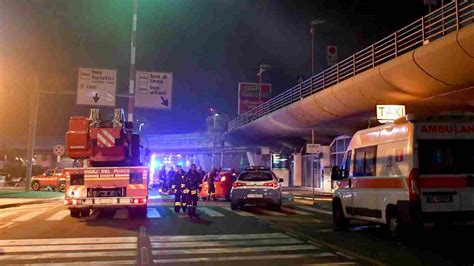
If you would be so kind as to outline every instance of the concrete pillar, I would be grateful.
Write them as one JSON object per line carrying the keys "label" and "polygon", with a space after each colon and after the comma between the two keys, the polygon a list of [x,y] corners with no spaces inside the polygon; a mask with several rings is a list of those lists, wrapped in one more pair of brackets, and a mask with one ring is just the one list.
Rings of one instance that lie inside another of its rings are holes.
{"label": "concrete pillar", "polygon": [[293,156],[293,186],[301,186],[302,184],[302,157],[301,153],[295,153]]}

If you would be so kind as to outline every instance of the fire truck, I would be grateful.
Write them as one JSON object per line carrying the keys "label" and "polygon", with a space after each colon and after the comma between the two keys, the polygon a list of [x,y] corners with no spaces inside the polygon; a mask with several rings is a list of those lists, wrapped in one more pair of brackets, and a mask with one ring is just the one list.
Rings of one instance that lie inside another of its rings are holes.
{"label": "fire truck", "polygon": [[133,132],[133,123],[125,121],[123,109],[115,109],[113,120],[102,120],[99,109],[91,109],[89,117],[79,116],[70,117],[68,130],[66,134],[66,145],[67,155],[75,161],[75,167],[65,169],[66,182],[65,195],[65,204],[69,207],[71,217],[84,217],[89,216],[92,210],[110,208],[114,209],[121,208],[129,208],[132,214],[144,217],[147,211],[149,168],[140,162],[140,152],[139,135]]}

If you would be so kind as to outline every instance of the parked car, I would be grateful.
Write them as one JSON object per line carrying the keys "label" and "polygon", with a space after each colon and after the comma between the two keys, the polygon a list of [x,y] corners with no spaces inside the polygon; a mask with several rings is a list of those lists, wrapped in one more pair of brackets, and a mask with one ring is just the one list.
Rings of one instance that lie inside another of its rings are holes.
{"label": "parked car", "polygon": [[[214,182],[215,190],[215,197],[219,199],[220,198],[224,198],[229,201],[230,199],[230,192],[232,188],[232,185],[235,180],[237,176],[237,173],[231,169],[227,169],[219,172]],[[205,200],[207,199],[209,186],[207,181],[204,181],[207,179],[205,178],[204,177],[202,189],[199,195],[201,199]]]}
{"label": "parked car", "polygon": [[274,173],[267,168],[261,167],[254,167],[247,169],[238,175],[237,179],[233,184],[230,195],[231,201],[231,209],[235,210],[247,204],[262,205],[268,205],[277,210],[281,209],[282,199],[282,195],[280,182],[284,181],[276,177]]}
{"label": "parked car", "polygon": [[54,169],[50,169],[46,170],[43,174],[35,176],[32,177],[31,186],[34,191],[37,191],[43,188],[45,188],[49,187],[56,191],[61,191],[62,193],[65,189],[65,182],[66,180],[63,168],[56,168]]}

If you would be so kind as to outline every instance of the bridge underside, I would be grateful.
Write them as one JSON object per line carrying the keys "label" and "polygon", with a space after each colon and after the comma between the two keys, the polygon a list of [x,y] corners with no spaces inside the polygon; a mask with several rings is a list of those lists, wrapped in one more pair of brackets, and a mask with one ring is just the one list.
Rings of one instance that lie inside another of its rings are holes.
{"label": "bridge underside", "polygon": [[325,144],[330,142],[333,137],[344,134],[351,135],[356,131],[369,125],[369,119],[374,126],[375,106],[379,104],[405,104],[407,113],[433,113],[445,111],[469,111],[474,112],[474,23],[448,35],[402,55],[394,59],[326,89],[318,92],[290,105],[269,114],[229,132],[229,138],[246,142],[252,142],[264,140],[269,143],[284,139],[302,140],[311,138],[311,129],[315,129],[317,142]]}

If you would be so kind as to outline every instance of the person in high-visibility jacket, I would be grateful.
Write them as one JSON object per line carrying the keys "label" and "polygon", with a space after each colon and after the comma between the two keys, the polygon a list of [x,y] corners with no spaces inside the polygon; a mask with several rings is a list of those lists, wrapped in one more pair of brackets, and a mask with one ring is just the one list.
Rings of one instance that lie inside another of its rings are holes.
{"label": "person in high-visibility jacket", "polygon": [[196,215],[196,210],[198,199],[198,190],[200,190],[202,186],[202,177],[198,172],[195,164],[192,164],[190,169],[188,173],[186,173],[185,178],[185,187],[187,194],[187,206],[188,210],[187,210],[189,217],[197,216]]}
{"label": "person in high-visibility jacket", "polygon": [[175,196],[175,200],[174,207],[176,213],[179,213],[181,209],[185,212],[186,212],[187,206],[185,186],[185,177],[186,173],[184,171],[181,166],[177,166],[177,170],[174,176],[174,180],[172,180],[172,185],[171,187],[173,192]]}

